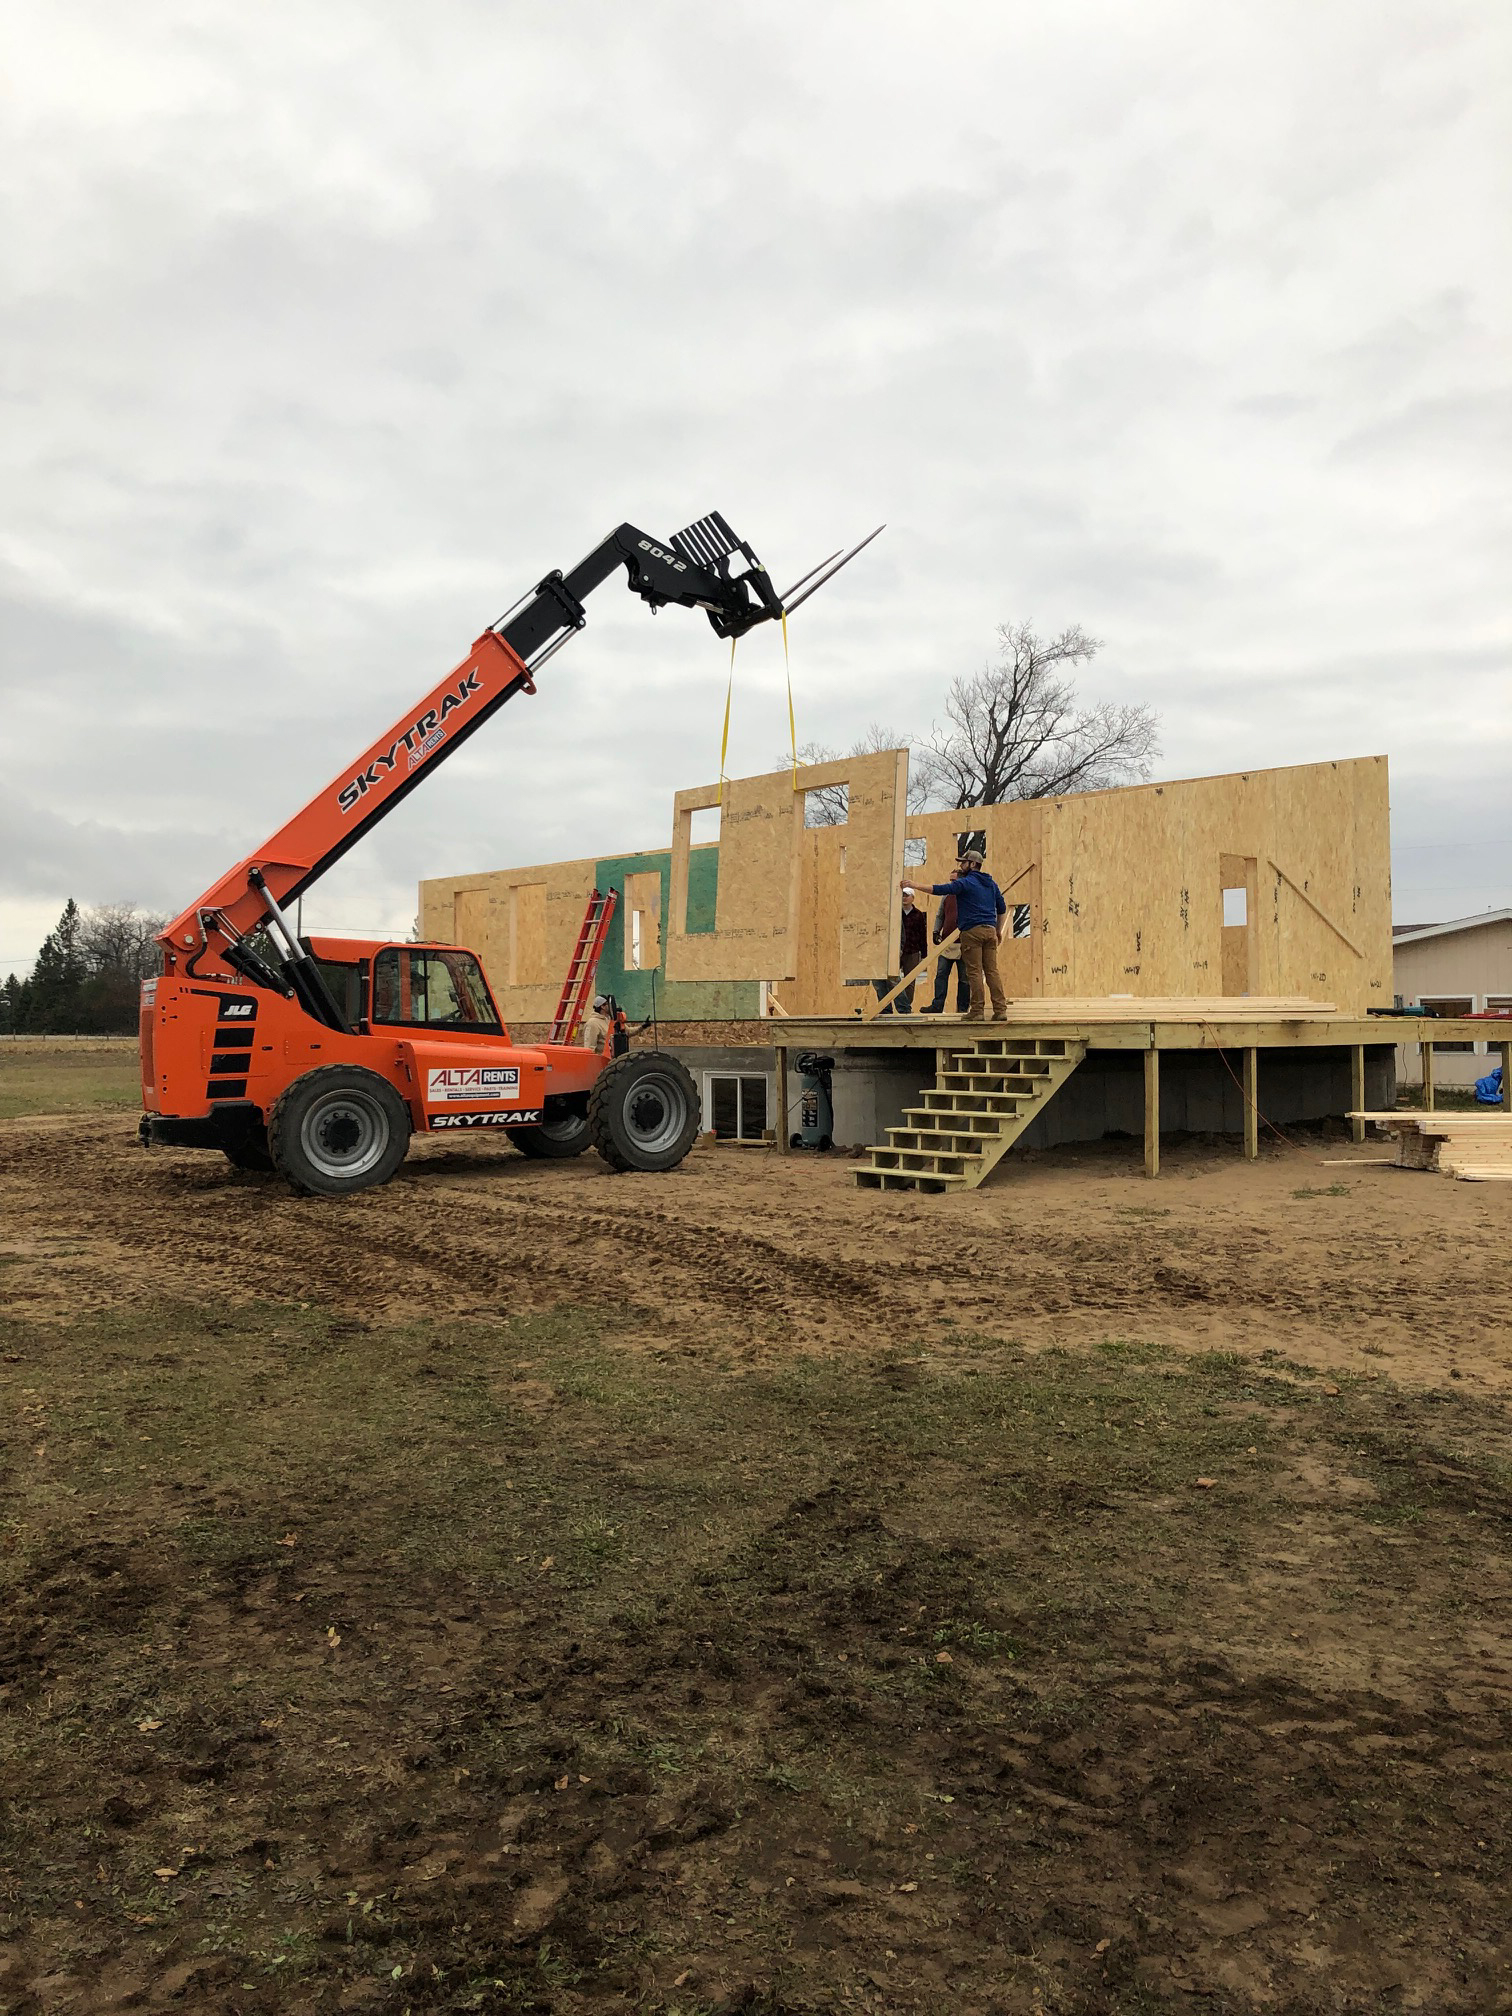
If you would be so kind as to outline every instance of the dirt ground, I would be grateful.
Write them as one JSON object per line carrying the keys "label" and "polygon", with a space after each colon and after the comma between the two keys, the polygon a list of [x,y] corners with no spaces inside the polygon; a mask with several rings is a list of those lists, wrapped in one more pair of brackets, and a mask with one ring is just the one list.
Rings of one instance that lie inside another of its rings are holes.
{"label": "dirt ground", "polygon": [[0,2011],[408,2011],[963,2012],[977,2015],[1512,2010],[1507,1803],[1512,1748],[1511,1190],[1392,1170],[1384,1148],[1316,1138],[1244,1165],[1227,1144],[1173,1143],[1153,1184],[1129,1142],[1014,1161],[981,1193],[954,1201],[858,1191],[834,1161],[707,1147],[660,1179],[426,1142],[389,1186],[341,1204],[306,1200],[203,1154],[140,1151],[125,1113],[0,1122],[4,1636],[0,1638]]}

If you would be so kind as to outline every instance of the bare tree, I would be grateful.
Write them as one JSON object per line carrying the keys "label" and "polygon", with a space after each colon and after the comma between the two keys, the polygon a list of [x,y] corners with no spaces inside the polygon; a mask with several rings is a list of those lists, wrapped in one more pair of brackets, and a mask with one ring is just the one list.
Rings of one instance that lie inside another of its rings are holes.
{"label": "bare tree", "polygon": [[1151,759],[1159,753],[1158,718],[1150,707],[1104,703],[1080,705],[1071,674],[1094,657],[1101,643],[1077,625],[1044,639],[1026,622],[999,625],[1000,652],[997,662],[953,681],[947,694],[944,724],[936,724],[915,765],[926,801],[953,809],[1105,788],[1148,776]]}
{"label": "bare tree", "polygon": [[[910,775],[907,810],[911,813],[923,812],[927,800],[923,785],[915,780],[910,736],[873,721],[844,754],[853,758],[889,752],[902,748],[910,749]],[[848,817],[848,786],[839,784],[810,789],[806,795],[804,824],[809,827],[843,824]],[[830,746],[811,741],[799,747],[796,755],[801,766],[842,760],[842,753]]]}
{"label": "bare tree", "polygon": [[94,977],[120,979],[134,983],[155,973],[160,962],[155,939],[167,920],[161,916],[140,911],[134,903],[115,903],[96,906],[80,914],[79,949],[86,971]]}

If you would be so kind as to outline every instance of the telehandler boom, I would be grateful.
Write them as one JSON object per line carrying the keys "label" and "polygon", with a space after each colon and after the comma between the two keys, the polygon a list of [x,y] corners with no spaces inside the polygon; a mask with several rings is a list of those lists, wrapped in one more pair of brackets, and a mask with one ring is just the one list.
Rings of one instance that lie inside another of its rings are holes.
{"label": "telehandler boom", "polygon": [[[734,638],[785,611],[764,566],[716,512],[663,542],[622,524],[569,572],[555,571],[479,637],[463,661],[249,857],[232,868],[161,932],[162,974],[143,983],[140,1028],[144,1143],[219,1149],[238,1167],[279,1171],[299,1192],[336,1197],[387,1180],[404,1159],[412,1132],[501,1129],[528,1155],[566,1157],[593,1145],[617,1169],[668,1170],[683,1159],[699,1127],[694,1083],[677,1059],[653,1050],[612,1060],[574,1044],[515,1045],[500,1016],[476,952],[453,946],[297,936],[286,908],[517,692],[535,693],[535,674],[585,623],[584,597],[619,568],[652,611],[671,603],[704,610],[718,636]],[[868,543],[864,540],[787,591],[794,608]]]}

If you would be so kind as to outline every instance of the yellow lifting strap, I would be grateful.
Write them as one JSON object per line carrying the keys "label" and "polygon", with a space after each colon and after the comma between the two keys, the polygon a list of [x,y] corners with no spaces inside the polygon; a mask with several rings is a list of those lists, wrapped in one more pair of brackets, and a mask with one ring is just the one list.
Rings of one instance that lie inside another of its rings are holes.
{"label": "yellow lifting strap", "polygon": [[729,673],[721,743],[717,803],[722,807],[723,786],[726,780],[726,764],[731,712],[736,640],[733,636],[731,641]]}
{"label": "yellow lifting strap", "polygon": [[[722,808],[723,788],[727,778],[727,758],[732,702],[736,639],[732,637],[726,699],[722,729],[717,802]],[[796,728],[786,611],[781,618],[790,732],[790,746],[793,786],[797,790]]]}
{"label": "yellow lifting strap", "polygon": [[786,610],[781,615],[781,624],[784,652],[790,732],[790,744],[792,768],[793,788],[797,790],[796,730],[792,687]]}

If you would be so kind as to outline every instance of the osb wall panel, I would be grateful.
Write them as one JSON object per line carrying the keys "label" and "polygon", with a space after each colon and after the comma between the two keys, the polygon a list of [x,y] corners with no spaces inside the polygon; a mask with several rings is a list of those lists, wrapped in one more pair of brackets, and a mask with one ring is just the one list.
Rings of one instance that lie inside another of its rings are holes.
{"label": "osb wall panel", "polygon": [[[962,835],[982,833],[987,865],[1011,905],[1029,905],[1031,936],[1005,940],[998,957],[1006,989],[1013,997],[1175,997],[1252,993],[1324,998],[1353,1013],[1391,1001],[1389,820],[1386,759],[1375,757],[910,817],[906,837],[925,843],[925,858],[905,871],[920,888],[950,879]],[[800,892],[803,952],[795,978],[779,995],[790,1014],[855,1014],[857,991],[844,988],[833,946],[838,856],[822,834],[810,834]],[[1245,888],[1247,923],[1224,929],[1223,890]],[[939,899],[930,897],[931,926]]]}
{"label": "osb wall panel", "polygon": [[[1009,993],[1020,998],[1171,997],[1252,993],[1326,999],[1355,1014],[1392,1001],[1388,780],[1383,756],[905,818],[906,754],[898,753],[801,769],[796,793],[790,771],[726,784],[713,930],[687,931],[692,810],[719,802],[717,786],[678,794],[667,904],[660,922],[665,977],[673,982],[742,983],[773,980],[789,1013],[854,1015],[871,997],[850,982],[895,976],[903,834],[926,849],[906,872],[919,885],[950,879],[961,833],[983,832],[988,866],[1010,903],[1029,905],[1032,936],[1004,941],[999,960]],[[596,867],[588,860],[421,884],[421,931],[479,947],[508,1016],[543,1020],[552,1013]],[[847,824],[805,830],[801,792],[842,781],[851,787]],[[1223,890],[1246,889],[1246,925],[1224,927]]]}
{"label": "osb wall panel", "polygon": [[479,952],[505,1021],[547,1021],[554,1013],[594,882],[595,862],[589,859],[512,869],[467,878],[430,880],[420,884],[420,929],[423,937],[465,944]]}
{"label": "osb wall panel", "polygon": [[[1044,996],[1055,997],[1216,995],[1228,991],[1331,999],[1343,1010],[1360,1013],[1391,1000],[1389,825],[1386,759],[1374,757],[1042,801],[1039,869]],[[1223,889],[1244,885],[1250,900],[1242,944],[1223,928]]]}
{"label": "osb wall panel", "polygon": [[678,793],[675,799],[669,913],[664,934],[668,980],[796,980],[806,913],[802,892],[808,832],[802,821],[805,793],[839,783],[848,787],[848,816],[836,844],[831,872],[836,884],[824,899],[837,910],[839,976],[842,980],[895,972],[906,791],[905,750],[800,767],[796,787],[790,770],[725,783],[721,812],[715,930],[695,933],[685,929],[692,814],[721,803],[718,785]]}

